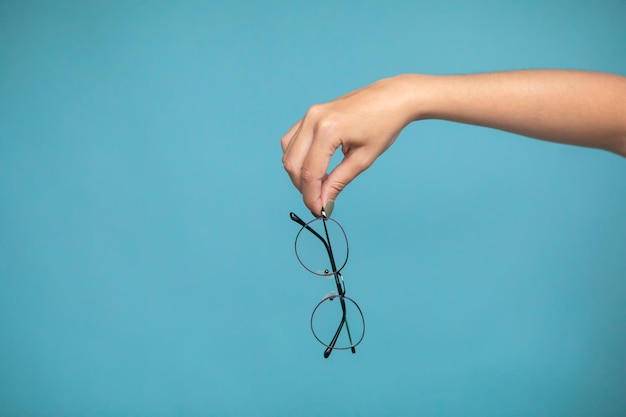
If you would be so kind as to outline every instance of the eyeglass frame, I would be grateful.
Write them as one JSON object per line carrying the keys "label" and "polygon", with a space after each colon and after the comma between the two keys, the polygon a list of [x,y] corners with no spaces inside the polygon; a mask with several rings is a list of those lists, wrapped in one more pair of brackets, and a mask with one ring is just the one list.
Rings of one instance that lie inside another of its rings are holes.
{"label": "eyeglass frame", "polygon": [[[300,262],[308,271],[318,275],[302,263],[297,251],[297,240],[301,232],[305,229],[309,231],[323,243],[329,257],[330,262],[337,289],[337,294],[329,294],[320,301],[314,309],[310,321],[311,329],[314,336],[318,341],[326,347],[323,357],[328,358],[334,349],[340,350],[345,349],[350,349],[353,354],[356,353],[356,347],[363,340],[365,332],[365,320],[361,309],[357,303],[352,299],[345,295],[345,284],[342,276],[340,272],[347,263],[349,250],[346,236],[346,260],[339,270],[337,269],[326,224],[329,219],[336,223],[345,235],[343,228],[337,221],[328,217],[323,209],[322,216],[307,222],[304,221],[293,212],[290,213],[291,220],[302,226],[296,237],[296,241],[294,244],[296,256]],[[313,326],[313,318],[318,308],[327,300],[331,301],[335,298],[339,298],[342,310],[342,319],[330,343],[328,345],[318,337]],[[363,329],[360,340],[353,344],[349,327],[346,316],[346,299],[352,302],[359,311],[363,325]],[[350,344],[350,348],[336,348],[335,346],[344,325],[345,324],[348,337]],[[308,225],[321,219],[323,223],[326,239]]]}

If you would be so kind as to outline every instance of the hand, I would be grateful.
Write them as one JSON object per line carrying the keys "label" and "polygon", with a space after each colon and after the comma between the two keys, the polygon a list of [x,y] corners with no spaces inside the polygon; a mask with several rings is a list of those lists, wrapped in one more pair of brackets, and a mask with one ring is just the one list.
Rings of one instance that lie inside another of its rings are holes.
{"label": "hand", "polygon": [[[626,157],[626,76],[593,72],[553,70],[528,70],[453,76],[402,75],[383,80],[327,103],[311,107],[304,118],[294,125],[281,140],[284,166],[294,184],[302,193],[305,205],[315,214],[319,214],[328,201],[334,200],[347,184],[368,167],[392,144],[406,125],[414,120],[438,119],[489,127],[548,141],[604,149]],[[327,171],[331,157],[340,146],[345,158],[328,175]]]}
{"label": "hand", "polygon": [[[395,141],[402,129],[414,119],[412,106],[410,102],[412,89],[406,75],[379,81],[367,87],[355,91],[328,103],[315,105],[310,108],[303,119],[296,123],[281,139],[284,167],[295,186],[302,194],[305,205],[315,214],[321,213],[322,208],[330,200],[334,201],[347,184],[367,168]],[[331,172],[327,173],[331,157],[340,146],[345,157]]]}

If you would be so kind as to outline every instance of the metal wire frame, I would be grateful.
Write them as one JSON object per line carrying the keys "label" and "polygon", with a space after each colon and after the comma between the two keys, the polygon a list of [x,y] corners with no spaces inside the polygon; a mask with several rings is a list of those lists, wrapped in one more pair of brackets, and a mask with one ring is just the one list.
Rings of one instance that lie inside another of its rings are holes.
{"label": "metal wire frame", "polygon": [[[316,339],[321,343],[326,346],[324,353],[324,358],[328,358],[335,347],[340,334],[344,326],[345,326],[352,353],[356,353],[355,347],[362,341],[365,329],[365,323],[361,309],[355,301],[345,295],[345,284],[340,271],[345,265],[345,262],[338,270],[335,260],[326,223],[329,219],[323,211],[321,219],[323,223],[325,238],[312,228],[310,227],[310,223],[320,219],[315,219],[308,223],[304,221],[294,213],[290,212],[290,219],[299,224],[302,228],[298,234],[298,236],[306,229],[322,242],[328,254],[338,294],[326,296],[315,308],[311,316],[311,329]],[[342,317],[337,329],[330,343],[327,344],[320,339],[313,328],[313,317],[318,307],[327,300],[331,300],[335,298],[339,298],[342,310]],[[361,316],[363,324],[363,332],[360,339],[355,344],[353,341],[346,315],[346,299],[355,304]],[[339,223],[333,220],[340,228],[345,236],[345,232]],[[301,263],[301,261],[296,248],[296,255]],[[303,264],[307,270],[314,273],[308,267]],[[348,252],[346,252],[346,263],[347,261]],[[327,271],[328,275],[332,272]],[[297,243],[297,236],[296,241],[295,246]]]}

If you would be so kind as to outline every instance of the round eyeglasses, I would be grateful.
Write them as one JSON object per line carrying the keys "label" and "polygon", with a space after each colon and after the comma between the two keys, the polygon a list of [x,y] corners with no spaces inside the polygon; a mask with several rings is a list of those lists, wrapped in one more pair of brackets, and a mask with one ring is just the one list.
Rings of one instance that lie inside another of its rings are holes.
{"label": "round eyeglasses", "polygon": [[311,316],[310,324],[313,335],[321,344],[325,346],[324,357],[328,358],[333,350],[350,350],[356,354],[356,347],[363,339],[365,331],[365,323],[362,310],[354,300],[346,295],[345,281],[341,273],[347,262],[349,251],[347,237],[343,227],[335,220],[328,217],[322,212],[322,217],[311,220],[307,223],[292,212],[289,217],[301,226],[294,243],[296,256],[303,267],[313,274],[329,279],[334,278],[336,289],[324,297],[315,307]]}

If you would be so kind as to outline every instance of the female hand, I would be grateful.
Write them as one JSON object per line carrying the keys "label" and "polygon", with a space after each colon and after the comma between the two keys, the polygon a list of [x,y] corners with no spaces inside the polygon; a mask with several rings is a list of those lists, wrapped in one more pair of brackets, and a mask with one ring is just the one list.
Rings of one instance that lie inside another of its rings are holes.
{"label": "female hand", "polygon": [[[347,184],[372,164],[395,140],[403,128],[413,120],[415,111],[411,103],[411,83],[406,79],[410,76],[399,76],[381,80],[367,87],[355,91],[328,103],[315,105],[310,108],[303,119],[297,122],[280,140],[283,151],[283,164],[294,185],[302,194],[305,205],[315,214],[319,214],[326,203],[334,200]],[[327,173],[331,158],[340,146],[345,157],[331,172]]]}
{"label": "female hand", "polygon": [[[547,141],[604,149],[626,157],[626,76],[594,72],[555,70],[528,70],[496,73],[451,76],[403,75],[383,80],[327,103],[311,107],[304,118],[294,125],[281,140],[284,166],[294,184],[302,193],[305,205],[315,214],[319,213],[327,202],[335,199],[348,183],[373,163],[394,141],[405,126],[416,119],[438,119],[489,127]],[[331,157],[340,146],[344,155],[342,162],[327,175],[327,171]]]}

